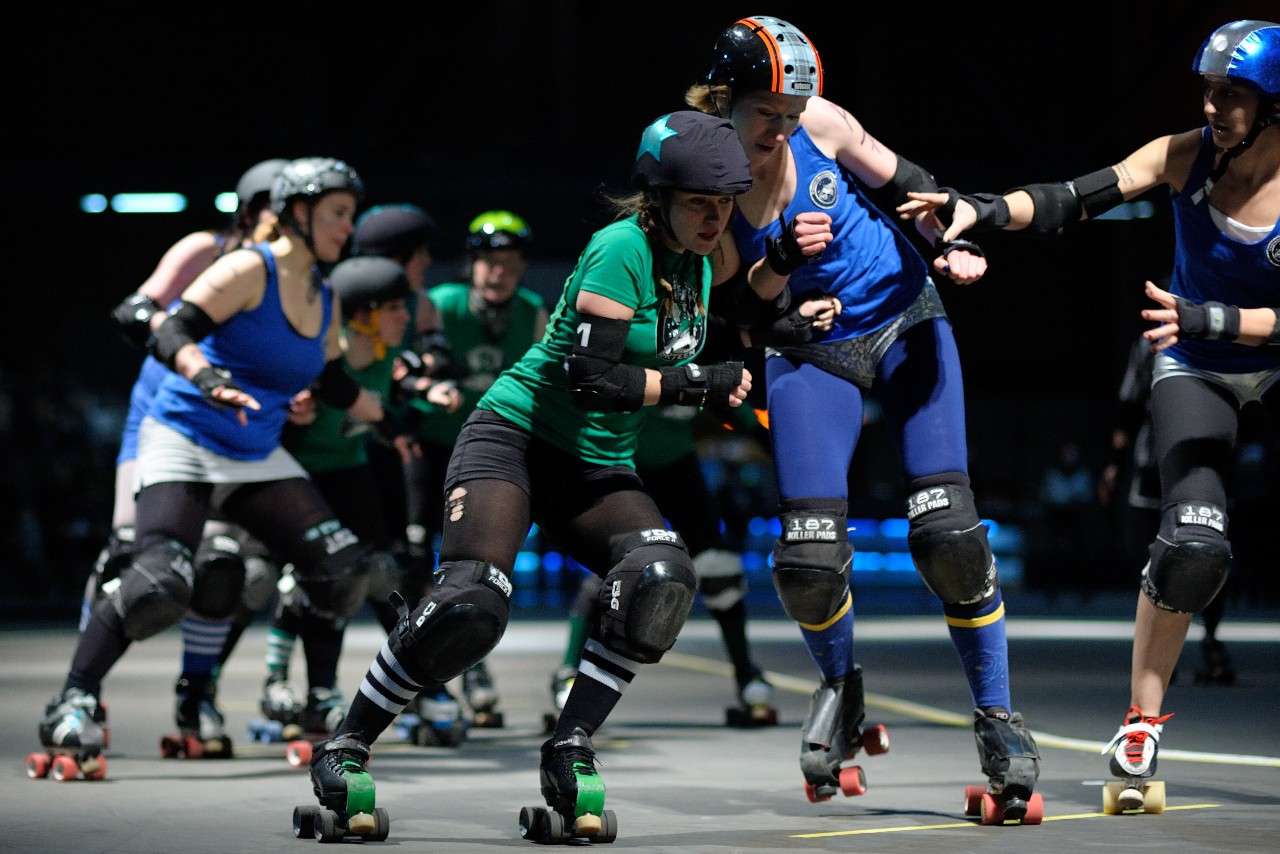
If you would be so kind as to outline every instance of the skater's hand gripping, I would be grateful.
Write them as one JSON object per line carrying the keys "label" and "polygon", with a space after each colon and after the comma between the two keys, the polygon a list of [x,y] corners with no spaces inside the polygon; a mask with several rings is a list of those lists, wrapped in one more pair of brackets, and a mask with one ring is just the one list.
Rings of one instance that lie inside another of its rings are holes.
{"label": "skater's hand gripping", "polygon": [[239,387],[234,381],[230,373],[224,369],[214,367],[206,364],[191,377],[191,381],[200,391],[205,399],[216,405],[234,409],[237,420],[242,427],[247,426],[248,421],[245,409],[260,410],[261,406],[257,400]]}
{"label": "skater's hand gripping", "polygon": [[[918,224],[920,217],[934,215],[938,228],[944,224],[942,220],[936,218],[936,211],[942,210],[946,212],[952,195],[947,192],[919,192],[911,191],[906,194],[910,200],[899,206],[897,210],[902,220],[917,219]],[[962,198],[957,198],[950,212],[950,221],[942,235],[942,241],[952,242],[977,223],[977,213],[974,207]]]}
{"label": "skater's hand gripping", "polygon": [[812,327],[815,331],[824,332],[830,331],[842,310],[842,305],[839,299],[833,296],[821,296],[821,297],[805,299],[800,306],[798,312],[801,317],[812,320]]}
{"label": "skater's hand gripping", "polygon": [[829,214],[814,212],[801,212],[788,223],[783,216],[779,215],[780,235],[777,239],[766,238],[766,263],[778,276],[786,276],[818,257],[832,241],[831,220]]}

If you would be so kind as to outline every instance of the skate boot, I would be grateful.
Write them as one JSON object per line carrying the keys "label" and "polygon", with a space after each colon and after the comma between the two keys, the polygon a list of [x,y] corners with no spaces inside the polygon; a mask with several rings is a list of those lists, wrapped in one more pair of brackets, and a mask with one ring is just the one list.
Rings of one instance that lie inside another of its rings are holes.
{"label": "skate boot", "polygon": [[189,676],[184,674],[175,685],[175,722],[178,730],[177,734],[165,734],[160,741],[161,757],[197,759],[232,758],[233,752],[231,740],[225,731],[224,718],[215,701],[216,683],[210,675]]}
{"label": "skate boot", "polygon": [[463,673],[463,689],[467,704],[472,710],[472,726],[479,728],[501,728],[505,725],[503,712],[495,710],[499,699],[486,665],[483,660]]}
{"label": "skate boot", "polygon": [[577,668],[569,665],[563,665],[554,672],[550,687],[553,711],[544,713],[543,719],[544,733],[549,735],[554,733],[560,712],[562,712],[577,675]]}
{"label": "skate boot", "polygon": [[1220,641],[1206,637],[1200,642],[1203,663],[1203,667],[1195,671],[1194,678],[1195,684],[1233,685],[1236,680],[1236,673],[1224,644]]}
{"label": "skate boot", "polygon": [[266,678],[258,706],[264,717],[252,719],[249,724],[249,735],[253,741],[273,743],[292,741],[303,737],[301,722],[303,706],[289,685],[285,674],[273,673]]}
{"label": "skate boot", "polygon": [[1174,713],[1157,716],[1144,716],[1138,706],[1130,706],[1121,727],[1102,753],[1110,755],[1110,772],[1120,780],[1105,784],[1103,795],[1103,813],[1116,814],[1131,810],[1141,810],[1146,813],[1161,814],[1165,807],[1165,787],[1163,781],[1152,781],[1157,765],[1158,743],[1164,725]]}
{"label": "skate boot", "polygon": [[63,782],[79,779],[100,780],[106,777],[107,763],[101,754],[104,746],[104,732],[99,720],[103,715],[100,705],[94,695],[77,688],[69,688],[54,696],[47,705],[44,716],[38,727],[38,734],[44,750],[30,754],[25,758],[28,778],[36,779],[51,775],[56,781]]}
{"label": "skate boot", "polygon": [[739,686],[739,705],[726,708],[726,725],[732,727],[748,727],[773,726],[778,723],[778,713],[773,705],[774,689],[757,668],[746,683]]}
{"label": "skate boot", "polygon": [[1043,796],[1033,791],[1038,778],[1040,759],[1037,746],[1020,713],[1011,713],[1000,707],[992,707],[974,711],[974,729],[982,770],[990,782],[985,786],[965,786],[965,815],[979,817],[982,825],[1002,824],[1008,821],[1016,821],[1026,825],[1039,825],[1043,817]]}
{"label": "skate boot", "polygon": [[593,842],[612,843],[617,837],[617,819],[613,811],[603,809],[605,798],[605,784],[595,769],[596,757],[589,737],[582,728],[575,728],[570,736],[560,739],[553,737],[542,744],[540,769],[541,791],[548,807],[523,807],[518,818],[521,836],[531,841],[541,843],[563,843],[575,838],[587,839]]}
{"label": "skate boot", "polygon": [[345,733],[321,744],[310,764],[313,791],[319,801],[320,806],[302,805],[295,807],[293,814],[293,831],[296,838],[312,838],[320,842],[337,842],[349,838],[361,838],[367,841],[385,841],[389,835],[390,818],[386,810],[375,806],[375,788],[373,779],[365,769],[370,757],[370,748],[353,733]]}
{"label": "skate boot", "polygon": [[814,803],[828,800],[839,791],[846,796],[861,796],[868,789],[865,774],[860,766],[841,767],[843,762],[854,757],[859,749],[864,749],[868,755],[884,754],[889,750],[889,736],[884,724],[862,729],[865,716],[861,667],[855,664],[853,671],[841,680],[822,683],[812,696],[808,715],[803,726],[800,763],[805,779],[804,789],[809,802]]}
{"label": "skate boot", "polygon": [[316,687],[310,690],[306,704],[298,718],[298,725],[302,731],[300,736],[290,740],[286,749],[286,759],[290,766],[297,768],[305,767],[310,763],[317,744],[328,739],[335,733],[345,717],[346,704],[341,692],[331,688]]}
{"label": "skate boot", "polygon": [[419,721],[408,735],[413,742],[421,746],[433,746],[456,747],[465,741],[468,725],[459,702],[448,690],[442,682],[427,685],[414,701]]}

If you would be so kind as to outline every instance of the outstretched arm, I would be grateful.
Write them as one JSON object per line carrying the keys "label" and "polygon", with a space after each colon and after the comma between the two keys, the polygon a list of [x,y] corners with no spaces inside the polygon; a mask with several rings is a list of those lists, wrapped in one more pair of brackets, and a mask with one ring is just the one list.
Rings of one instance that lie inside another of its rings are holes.
{"label": "outstretched arm", "polygon": [[1213,302],[1199,304],[1177,297],[1148,281],[1145,286],[1146,295],[1162,307],[1155,309],[1146,309],[1141,312],[1143,319],[1159,323],[1157,327],[1143,333],[1143,337],[1150,342],[1153,352],[1160,352],[1176,344],[1180,338],[1225,340],[1249,346],[1280,346],[1280,308],[1240,308]]}

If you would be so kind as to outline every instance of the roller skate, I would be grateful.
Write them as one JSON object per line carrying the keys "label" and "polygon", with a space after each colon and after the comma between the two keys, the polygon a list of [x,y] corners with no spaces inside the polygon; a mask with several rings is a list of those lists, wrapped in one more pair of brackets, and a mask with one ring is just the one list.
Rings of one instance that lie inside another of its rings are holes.
{"label": "roller skate", "polygon": [[293,831],[296,838],[314,839],[325,843],[342,841],[349,838],[360,838],[366,841],[385,841],[389,835],[390,818],[386,810],[375,806],[375,788],[373,779],[365,769],[370,757],[369,747],[354,733],[345,733],[321,744],[310,764],[313,791],[319,801],[320,806],[302,805],[295,807],[293,814]]}
{"label": "roller skate", "polygon": [[345,716],[345,701],[340,691],[330,688],[318,687],[310,689],[306,703],[299,716],[297,725],[301,730],[300,735],[288,741],[285,756],[289,765],[295,768],[302,768],[310,763],[317,744],[329,739],[338,729]]}
{"label": "roller skate", "polygon": [[860,766],[841,767],[843,762],[854,757],[860,748],[870,755],[879,755],[889,751],[889,735],[884,724],[861,728],[865,717],[861,667],[855,664],[852,672],[842,679],[831,682],[823,682],[812,696],[808,715],[803,726],[800,765],[805,778],[804,790],[809,801],[815,803],[828,800],[838,792],[848,796],[863,795],[867,790],[866,775]]}
{"label": "roller skate", "polygon": [[1165,786],[1163,782],[1152,780],[1157,766],[1158,743],[1165,722],[1172,717],[1172,713],[1159,716],[1144,716],[1137,705],[1130,707],[1119,730],[1102,753],[1110,755],[1110,772],[1120,780],[1106,783],[1103,792],[1103,812],[1110,815],[1139,810],[1147,813],[1160,814],[1165,810]]}
{"label": "roller skate", "polygon": [[401,737],[420,746],[456,747],[466,740],[468,725],[459,702],[448,690],[443,683],[434,683],[426,686],[414,701],[415,713],[405,713],[397,722],[397,729]]}
{"label": "roller skate", "polygon": [[540,775],[542,794],[549,807],[522,807],[519,816],[520,836],[537,843],[564,843],[576,837],[594,842],[611,843],[616,839],[618,826],[616,816],[612,810],[604,810],[605,790],[603,781],[595,769],[596,760],[589,736],[580,728],[575,728],[571,735],[565,738],[552,737],[542,745]]}
{"label": "roller skate", "polygon": [[774,691],[772,686],[758,669],[745,684],[739,686],[739,705],[726,708],[725,713],[726,725],[732,727],[756,727],[778,725],[778,713],[773,705]]}
{"label": "roller skate", "polygon": [[1037,781],[1040,759],[1037,746],[1020,713],[1011,713],[1000,707],[991,707],[984,710],[975,710],[975,734],[982,770],[989,780],[987,786],[966,785],[964,797],[965,815],[979,817],[982,825],[992,825],[1015,821],[1027,825],[1039,825],[1043,817],[1043,796],[1032,791]]}
{"label": "roller skate", "polygon": [[1224,644],[1216,639],[1205,637],[1200,643],[1203,664],[1202,668],[1195,670],[1194,681],[1197,685],[1211,684],[1222,685],[1233,685],[1236,680],[1236,674],[1229,655]]}
{"label": "roller skate", "polygon": [[106,778],[107,762],[101,754],[104,747],[104,731],[100,722],[105,716],[95,696],[78,688],[69,688],[54,696],[46,706],[45,714],[38,727],[38,734],[44,750],[27,755],[25,764],[28,778],[36,779],[52,776],[55,781],[62,782],[79,779],[100,780]]}
{"label": "roller skate", "polygon": [[287,676],[281,673],[272,673],[266,679],[258,705],[263,717],[252,719],[248,726],[250,738],[255,742],[276,743],[292,741],[303,737],[303,728],[300,723],[303,706],[287,682]]}
{"label": "roller skate", "polygon": [[554,672],[551,682],[550,692],[554,711],[543,713],[543,729],[545,735],[553,734],[557,725],[560,712],[562,712],[577,675],[577,668],[569,665],[563,665]]}
{"label": "roller skate", "polygon": [[466,701],[472,712],[471,725],[478,728],[502,728],[505,722],[503,712],[495,710],[499,699],[486,665],[482,660],[462,674],[463,690]]}
{"label": "roller skate", "polygon": [[179,732],[162,736],[160,740],[160,751],[163,758],[214,759],[232,758],[233,754],[232,741],[225,731],[223,715],[215,703],[216,683],[210,675],[189,676],[184,674],[175,685],[175,722]]}

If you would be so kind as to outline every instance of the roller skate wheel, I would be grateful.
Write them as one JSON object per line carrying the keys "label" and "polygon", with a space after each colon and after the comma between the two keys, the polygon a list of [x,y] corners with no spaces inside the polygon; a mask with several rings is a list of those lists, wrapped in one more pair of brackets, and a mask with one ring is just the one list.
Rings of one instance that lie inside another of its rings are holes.
{"label": "roller skate wheel", "polygon": [[79,767],[75,760],[69,756],[58,756],[53,759],[51,767],[50,774],[55,781],[60,782],[67,782],[79,778]]}
{"label": "roller skate wheel", "polygon": [[391,824],[391,820],[389,814],[386,809],[379,807],[374,809],[375,828],[374,832],[365,837],[371,841],[385,841],[389,835]]}
{"label": "roller skate wheel", "polygon": [[862,768],[857,765],[846,768],[842,768],[839,773],[839,782],[842,793],[847,797],[853,797],[865,794],[867,790],[866,776]]}
{"label": "roller skate wheel", "polygon": [[968,785],[964,791],[964,814],[967,816],[979,816],[981,813],[981,804],[982,796],[988,792],[984,786]]}
{"label": "roller skate wheel", "polygon": [[198,738],[192,735],[187,735],[182,737],[182,750],[189,759],[196,759],[203,758],[205,754],[205,746]]}
{"label": "roller skate wheel", "polygon": [[491,728],[496,729],[504,727],[505,721],[504,716],[502,712],[488,711],[483,711],[474,713],[472,725],[478,728]]}
{"label": "roller skate wheel", "polygon": [[1154,781],[1145,785],[1143,793],[1143,812],[1151,814],[1163,814],[1166,805],[1165,792],[1165,785],[1163,781]]}
{"label": "roller skate wheel", "polygon": [[863,731],[862,736],[863,748],[868,755],[880,755],[888,752],[890,748],[890,740],[887,728],[882,724],[878,724]]}
{"label": "roller skate wheel", "polygon": [[1122,783],[1114,782],[1109,782],[1104,784],[1103,789],[1103,805],[1102,810],[1105,815],[1116,815],[1122,812],[1118,802],[1118,796],[1123,787]]}
{"label": "roller skate wheel", "polygon": [[981,798],[980,805],[980,824],[985,825],[995,825],[1003,822],[1004,814],[1003,806],[993,795],[988,792],[984,792]]}
{"label": "roller skate wheel", "polygon": [[1041,824],[1044,816],[1044,803],[1043,796],[1039,793],[1033,793],[1027,803],[1026,811],[1021,820],[1022,825],[1037,825]]}
{"label": "roller skate wheel", "polygon": [[316,818],[319,812],[319,807],[309,805],[295,806],[292,821],[294,837],[300,839],[314,839]]}
{"label": "roller skate wheel", "polygon": [[49,755],[45,753],[32,753],[27,756],[25,763],[27,775],[30,779],[38,779],[46,777],[48,775],[52,761]]}
{"label": "roller skate wheel", "polygon": [[159,744],[160,752],[162,758],[175,758],[182,754],[182,743],[176,736],[166,735],[161,737]]}
{"label": "roller skate wheel", "polygon": [[280,739],[287,741],[291,741],[299,739],[304,735],[304,731],[302,727],[296,723],[283,726],[280,731]]}
{"label": "roller skate wheel", "polygon": [[110,727],[104,726],[102,728],[102,747],[105,751],[110,748],[110,736],[111,732]]}
{"label": "roller skate wheel", "polygon": [[831,799],[832,793],[826,791],[826,787],[820,788],[810,783],[806,782],[804,785],[804,789],[806,796],[810,803],[820,803]]}
{"label": "roller skate wheel", "polygon": [[778,722],[778,713],[776,709],[767,705],[759,705],[751,707],[751,719],[756,725],[765,726],[775,726]]}
{"label": "roller skate wheel", "polygon": [[80,770],[86,780],[99,781],[106,778],[107,764],[105,757],[100,755],[84,760],[80,765]]}
{"label": "roller skate wheel", "polygon": [[347,829],[351,835],[368,836],[375,832],[377,825],[375,817],[370,813],[357,813],[349,817],[347,824]]}
{"label": "roller skate wheel", "polygon": [[618,822],[615,811],[610,810],[605,810],[602,814],[602,827],[601,832],[592,840],[596,842],[607,843],[611,843],[616,840],[618,831]]}
{"label": "roller skate wheel", "polygon": [[325,843],[341,841],[343,835],[337,814],[331,810],[320,808],[314,818],[314,837],[317,842]]}
{"label": "roller skate wheel", "polygon": [[288,744],[286,751],[286,760],[291,767],[298,768],[308,765],[311,761],[313,750],[311,743],[307,741],[294,741]]}
{"label": "roller skate wheel", "polygon": [[547,824],[544,810],[538,808],[522,807],[519,814],[518,824],[521,837],[536,842],[542,841],[547,835]]}
{"label": "roller skate wheel", "polygon": [[573,836],[590,837],[594,837],[601,833],[603,824],[601,816],[589,812],[577,817],[574,823],[573,830]]}

